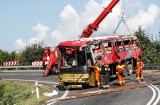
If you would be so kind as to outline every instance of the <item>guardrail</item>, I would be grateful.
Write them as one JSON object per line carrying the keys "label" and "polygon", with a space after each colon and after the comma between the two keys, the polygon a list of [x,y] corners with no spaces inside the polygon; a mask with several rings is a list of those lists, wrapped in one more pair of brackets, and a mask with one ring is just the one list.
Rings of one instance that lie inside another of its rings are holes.
{"label": "guardrail", "polygon": [[[42,69],[42,66],[0,66],[0,70],[3,69],[28,69],[35,68]],[[144,64],[144,70],[148,70],[149,69],[150,70],[155,69],[159,69],[160,71],[160,63],[155,63],[157,64]]]}
{"label": "guardrail", "polygon": [[156,64],[144,64],[144,68],[142,69],[147,70],[160,70],[160,64],[158,63],[154,63]]}
{"label": "guardrail", "polygon": [[42,69],[42,66],[0,66],[0,69],[28,69],[35,68]]}
{"label": "guardrail", "polygon": [[145,67],[160,67],[160,64],[158,63],[154,63],[156,64],[144,64]]}

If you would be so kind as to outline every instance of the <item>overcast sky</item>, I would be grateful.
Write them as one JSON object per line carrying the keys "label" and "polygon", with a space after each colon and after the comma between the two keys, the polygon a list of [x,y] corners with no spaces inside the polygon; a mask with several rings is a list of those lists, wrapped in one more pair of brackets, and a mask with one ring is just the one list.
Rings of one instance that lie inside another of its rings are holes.
{"label": "overcast sky", "polygon": [[[100,14],[104,7],[106,7],[112,0],[0,0],[0,37],[1,35],[0,42],[0,49],[4,50],[9,52],[14,50],[19,51],[27,45],[32,43],[43,42],[43,46],[56,46],[61,41],[77,39],[81,34],[83,30],[89,23],[93,22],[96,17]],[[126,0],[126,8],[124,17],[127,23],[132,34],[137,30],[140,24],[144,30],[149,34],[159,35],[158,34],[160,27],[160,0]],[[108,15],[100,25],[98,31],[93,33],[92,37],[101,36],[106,36],[113,35],[113,31],[114,31],[119,21],[119,17],[121,9],[122,1],[124,0],[120,0],[120,2],[114,7],[113,12]],[[117,30],[117,34],[129,34],[129,33],[124,25],[125,24],[121,24],[119,29]]]}

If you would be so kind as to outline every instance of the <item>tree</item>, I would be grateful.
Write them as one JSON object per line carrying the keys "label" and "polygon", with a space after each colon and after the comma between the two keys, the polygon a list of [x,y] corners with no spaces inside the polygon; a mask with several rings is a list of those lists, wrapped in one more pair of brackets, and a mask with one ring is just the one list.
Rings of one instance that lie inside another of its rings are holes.
{"label": "tree", "polygon": [[157,53],[157,51],[159,51],[158,47],[160,46],[156,44],[158,43],[152,40],[151,38],[151,41],[145,32],[145,30],[142,30],[141,25],[138,30],[135,34],[138,38],[139,39],[142,51],[142,56],[144,64],[145,63],[156,63],[160,61],[160,53]]}
{"label": "tree", "polygon": [[20,61],[19,60],[20,64],[21,65],[32,65],[30,64],[34,61],[41,61],[43,48],[42,47],[41,45],[36,43],[37,44],[33,44],[25,47],[27,48],[25,49],[21,52]]}
{"label": "tree", "polygon": [[5,51],[1,50],[0,51],[0,65],[3,65],[4,62],[9,60],[9,53]]}
{"label": "tree", "polygon": [[6,51],[0,50],[0,65],[3,65],[4,62],[10,61],[14,61],[19,59],[17,55],[19,54],[16,54],[16,51],[13,51],[10,53]]}

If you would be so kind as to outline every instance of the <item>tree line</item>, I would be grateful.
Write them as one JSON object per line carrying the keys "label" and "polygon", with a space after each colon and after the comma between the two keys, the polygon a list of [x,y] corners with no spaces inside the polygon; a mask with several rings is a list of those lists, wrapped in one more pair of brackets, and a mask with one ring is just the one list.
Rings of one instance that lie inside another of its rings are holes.
{"label": "tree line", "polygon": [[32,62],[36,61],[40,61],[42,60],[42,56],[43,48],[41,44],[37,43],[33,44],[31,44],[27,46],[23,49],[19,52],[21,53],[16,53],[16,51],[9,52],[5,51],[4,51],[0,49],[0,65],[2,66],[4,62],[11,61],[19,61],[19,65],[31,65],[32,63]]}
{"label": "tree line", "polygon": [[[42,59],[42,54],[43,48],[41,44],[35,43],[36,44],[32,44],[25,47],[27,48],[25,48],[21,51],[19,52],[21,53],[16,53],[16,51],[13,51],[9,53],[10,52],[4,51],[1,49],[0,50],[0,65],[2,66],[4,62],[9,61],[13,61],[17,60],[19,61],[19,65],[32,65],[30,64],[34,61],[41,61]],[[153,38],[150,38],[140,26],[137,31],[133,34],[137,36],[140,42],[140,44],[142,51],[142,58],[144,63],[146,64],[159,63],[160,61],[160,40],[153,40]]]}
{"label": "tree line", "polygon": [[135,34],[138,38],[140,42],[140,46],[142,51],[142,59],[145,64],[147,64],[160,63],[160,40],[158,40],[157,36],[155,41],[153,38],[153,34],[151,37],[147,34],[146,34],[144,29],[143,31],[141,27],[140,26],[137,32],[135,32]]}

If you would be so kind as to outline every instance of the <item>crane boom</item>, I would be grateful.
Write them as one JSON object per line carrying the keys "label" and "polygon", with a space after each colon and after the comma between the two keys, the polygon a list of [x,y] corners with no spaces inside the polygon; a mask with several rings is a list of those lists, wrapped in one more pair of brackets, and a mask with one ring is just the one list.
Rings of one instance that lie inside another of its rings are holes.
{"label": "crane boom", "polygon": [[104,9],[102,13],[98,16],[94,22],[88,25],[86,29],[85,28],[81,36],[79,37],[82,38],[86,38],[90,37],[93,32],[93,31],[97,31],[99,25],[107,15],[111,12],[113,7],[120,1],[118,0],[112,0],[111,3],[107,6],[108,7]]}

